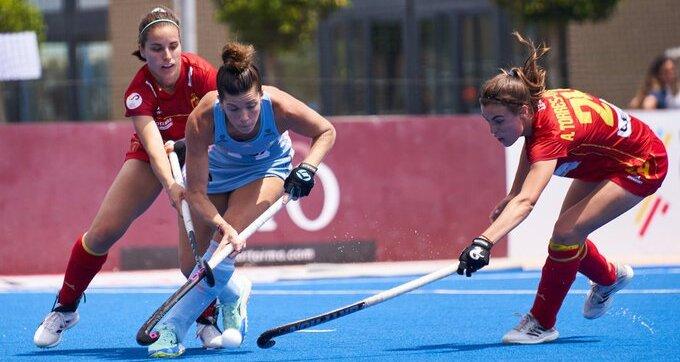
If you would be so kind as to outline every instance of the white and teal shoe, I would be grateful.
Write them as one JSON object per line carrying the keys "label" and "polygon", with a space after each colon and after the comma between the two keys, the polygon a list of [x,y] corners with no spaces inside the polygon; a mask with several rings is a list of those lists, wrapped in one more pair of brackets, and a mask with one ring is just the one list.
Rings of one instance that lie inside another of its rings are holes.
{"label": "white and teal shoe", "polygon": [[164,325],[157,331],[160,335],[158,340],[152,344],[148,346],[148,353],[149,357],[158,358],[170,358],[177,357],[183,354],[186,348],[179,342],[175,333],[172,329],[165,325]]}
{"label": "white and teal shoe", "polygon": [[226,304],[220,303],[223,325],[222,339],[224,348],[237,348],[241,346],[243,339],[247,333],[248,328],[247,304],[252,288],[252,282],[244,278],[242,283],[240,296],[235,302]]}

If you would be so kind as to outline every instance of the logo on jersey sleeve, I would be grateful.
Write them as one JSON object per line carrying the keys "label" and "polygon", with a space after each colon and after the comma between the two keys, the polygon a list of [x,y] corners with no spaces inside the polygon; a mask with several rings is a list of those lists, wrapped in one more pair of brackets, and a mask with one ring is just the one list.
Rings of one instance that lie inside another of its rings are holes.
{"label": "logo on jersey sleeve", "polygon": [[620,113],[620,117],[618,120],[618,126],[617,135],[621,137],[627,137],[631,135],[632,131],[632,125],[630,121],[630,117],[627,113],[622,113],[621,115]]}
{"label": "logo on jersey sleeve", "polygon": [[126,104],[127,108],[131,110],[134,109],[138,108],[142,103],[142,98],[140,94],[136,93],[132,93],[127,97],[126,102]]}

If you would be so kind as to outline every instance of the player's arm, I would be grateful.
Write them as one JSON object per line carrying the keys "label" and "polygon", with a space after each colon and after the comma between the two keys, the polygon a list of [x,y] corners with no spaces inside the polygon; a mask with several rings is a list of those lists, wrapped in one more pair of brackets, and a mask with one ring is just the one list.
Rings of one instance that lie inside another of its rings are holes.
{"label": "player's arm", "polygon": [[489,263],[491,249],[494,244],[505,236],[525,219],[530,213],[550,179],[557,164],[557,158],[552,160],[538,161],[530,165],[518,194],[509,201],[503,210],[487,229],[474,239],[471,244],[462,251],[459,257],[458,274],[465,273],[468,277]]}
{"label": "player's arm", "polygon": [[518,166],[512,186],[509,192],[494,208],[491,213],[489,217],[491,221],[497,220],[497,218],[507,205],[514,197],[518,195],[525,180],[527,176],[529,169],[529,164],[526,151],[526,145],[524,145],[521,153],[519,162]]}
{"label": "player's arm", "polygon": [[150,164],[154,173],[172,201],[173,206],[177,207],[182,196],[183,188],[175,182],[172,176],[171,169],[164,146],[162,137],[153,118],[145,115],[143,116],[132,116],[132,121],[136,132],[144,148],[149,156]]}
{"label": "player's arm", "polygon": [[266,91],[271,96],[278,127],[281,132],[289,130],[311,139],[310,151],[299,165],[294,168],[284,183],[284,189],[289,198],[293,200],[309,195],[314,184],[314,175],[319,164],[334,144],[336,136],[335,128],[330,122],[302,102],[287,93],[272,87],[266,87]]}
{"label": "player's arm", "polygon": [[334,144],[336,136],[335,128],[328,120],[299,100],[289,94],[274,87],[266,86],[266,92],[271,96],[277,121],[277,125],[281,131],[290,130],[296,133],[311,139],[310,151],[302,162],[317,167]]}
{"label": "player's arm", "polygon": [[213,142],[214,129],[213,108],[217,95],[217,91],[211,91],[204,96],[188,118],[186,128],[186,159],[187,181],[186,197],[192,209],[198,217],[220,232],[222,239],[234,244],[234,249],[240,252],[242,242],[236,242],[238,234],[223,218],[207,196],[207,187],[209,180],[209,171],[208,148]]}
{"label": "player's arm", "polygon": [[511,199],[495,221],[481,234],[485,236],[493,243],[501,239],[517,226],[529,215],[544,189],[551,178],[557,163],[557,159],[552,160],[538,161],[528,166],[528,170],[520,189],[517,195]]}

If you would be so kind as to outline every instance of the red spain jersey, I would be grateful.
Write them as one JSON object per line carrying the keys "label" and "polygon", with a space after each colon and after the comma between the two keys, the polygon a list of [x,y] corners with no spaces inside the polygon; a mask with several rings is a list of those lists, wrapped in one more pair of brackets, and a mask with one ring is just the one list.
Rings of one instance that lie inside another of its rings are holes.
{"label": "red spain jersey", "polygon": [[[139,69],[125,92],[125,117],[142,116],[149,116],[153,117],[164,141],[184,138],[186,121],[190,113],[206,93],[216,89],[216,70],[210,63],[197,55],[190,53],[182,53],[180,74],[172,94],[166,92],[160,87],[146,65]],[[134,158],[149,161],[136,133],[132,136],[130,149],[126,158]]]}
{"label": "red spain jersey", "polygon": [[588,94],[572,89],[547,90],[539,102],[533,122],[533,132],[526,140],[527,157],[530,163],[545,160],[558,159],[554,175],[590,181],[610,179],[633,193],[643,196],[653,193],[658,188],[665,177],[667,169],[667,155],[663,144],[649,127],[641,121],[608,102]]}

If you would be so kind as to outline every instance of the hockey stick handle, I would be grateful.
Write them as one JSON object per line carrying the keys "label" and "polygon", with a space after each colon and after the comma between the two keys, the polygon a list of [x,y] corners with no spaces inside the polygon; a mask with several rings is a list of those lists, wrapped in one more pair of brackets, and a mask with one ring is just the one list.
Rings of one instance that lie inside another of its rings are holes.
{"label": "hockey stick handle", "polygon": [[257,340],[257,345],[261,348],[271,348],[275,343],[273,338],[328,322],[345,316],[372,306],[409,292],[455,273],[457,269],[457,265],[453,265],[438,270],[411,281],[361,300],[357,302],[325,313],[301,320],[267,330],[260,335]]}
{"label": "hockey stick handle", "polygon": [[[197,251],[194,228],[188,202],[182,198],[180,207],[183,221],[187,234],[188,234],[195,260],[197,264],[201,264]],[[170,162],[172,174],[175,182],[184,188],[185,184],[183,175],[177,154],[174,151],[167,154]]]}
{"label": "hockey stick handle", "polygon": [[[247,239],[254,233],[268,220],[282,208],[284,204],[283,201],[284,197],[282,196],[243,230],[239,233],[239,237],[243,239]],[[233,252],[233,247],[230,243],[223,247],[221,245],[213,254],[207,264],[212,270]]]}

